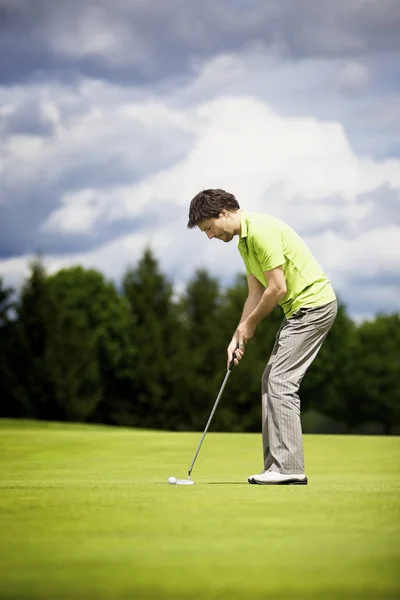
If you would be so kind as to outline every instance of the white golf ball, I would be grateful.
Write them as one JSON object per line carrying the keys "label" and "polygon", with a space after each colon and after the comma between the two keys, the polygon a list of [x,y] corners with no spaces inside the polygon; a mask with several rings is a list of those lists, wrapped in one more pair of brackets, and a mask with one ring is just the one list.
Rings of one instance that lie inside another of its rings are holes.
{"label": "white golf ball", "polygon": [[168,478],[169,485],[170,484],[176,484],[177,480],[175,477],[172,476]]}

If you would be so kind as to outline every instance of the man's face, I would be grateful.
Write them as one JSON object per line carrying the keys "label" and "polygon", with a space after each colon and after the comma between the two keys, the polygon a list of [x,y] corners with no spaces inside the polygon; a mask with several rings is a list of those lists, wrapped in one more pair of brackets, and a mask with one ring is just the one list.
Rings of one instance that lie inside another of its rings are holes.
{"label": "man's face", "polygon": [[216,238],[225,242],[228,242],[232,240],[235,234],[234,229],[234,224],[224,211],[216,218],[209,219],[200,223],[198,228],[202,231],[205,232],[209,239]]}

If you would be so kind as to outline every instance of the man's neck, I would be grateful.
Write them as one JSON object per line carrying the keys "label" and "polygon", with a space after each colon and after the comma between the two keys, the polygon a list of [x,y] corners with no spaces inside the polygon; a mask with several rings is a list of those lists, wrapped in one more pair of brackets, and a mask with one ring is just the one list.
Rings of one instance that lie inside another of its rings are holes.
{"label": "man's neck", "polygon": [[235,223],[235,235],[241,235],[241,223],[242,213],[242,209],[240,209],[234,213]]}

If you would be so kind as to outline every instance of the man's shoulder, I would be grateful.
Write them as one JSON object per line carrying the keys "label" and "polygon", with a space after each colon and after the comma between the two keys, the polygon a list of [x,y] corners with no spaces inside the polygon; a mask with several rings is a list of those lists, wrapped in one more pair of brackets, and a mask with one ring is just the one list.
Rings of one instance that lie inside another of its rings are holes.
{"label": "man's shoulder", "polygon": [[246,212],[246,217],[248,229],[249,234],[255,234],[264,232],[268,229],[276,229],[280,230],[284,229],[289,226],[285,222],[274,216],[268,213],[250,212]]}
{"label": "man's shoulder", "polygon": [[277,220],[277,219],[270,214],[268,213],[255,212],[251,211],[246,211],[245,215],[248,221],[251,225],[256,226],[261,223],[272,223]]}

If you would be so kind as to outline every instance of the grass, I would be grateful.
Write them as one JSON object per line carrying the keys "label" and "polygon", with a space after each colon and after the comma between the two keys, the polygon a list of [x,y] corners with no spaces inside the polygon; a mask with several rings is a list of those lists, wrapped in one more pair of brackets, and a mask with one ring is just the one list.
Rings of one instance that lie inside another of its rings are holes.
{"label": "grass", "polygon": [[201,434],[160,432],[77,425],[4,420],[0,422],[0,599],[87,599],[242,598],[379,599],[399,597],[400,519],[400,438],[372,437],[304,436],[309,486],[252,486],[246,483],[247,475],[260,469],[261,436],[250,434],[208,434],[193,470],[194,486],[169,486],[167,476],[185,477]]}

